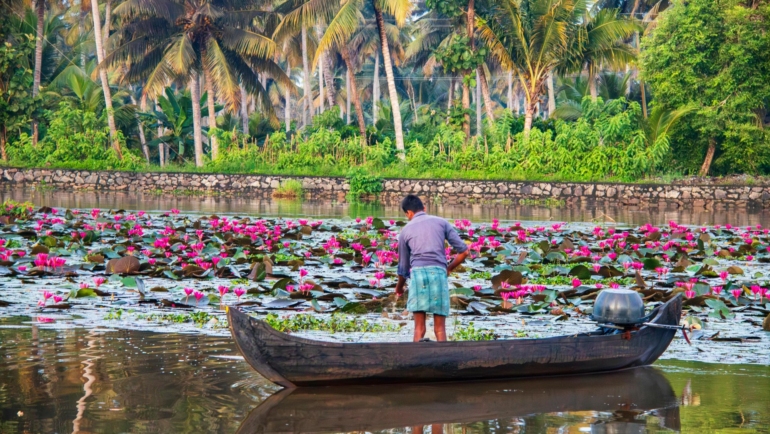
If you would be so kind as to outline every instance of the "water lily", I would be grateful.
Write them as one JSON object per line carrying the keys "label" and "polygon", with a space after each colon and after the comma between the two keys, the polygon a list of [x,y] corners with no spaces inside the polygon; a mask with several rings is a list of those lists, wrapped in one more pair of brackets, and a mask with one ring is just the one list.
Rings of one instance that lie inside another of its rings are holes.
{"label": "water lily", "polygon": [[578,288],[582,283],[582,282],[580,279],[576,278],[574,279],[573,279],[571,283],[573,288],[574,289]]}
{"label": "water lily", "polygon": [[736,300],[743,294],[743,290],[738,288],[736,289],[734,289],[730,290],[731,294],[736,298]]}
{"label": "water lily", "polygon": [[696,292],[694,291],[695,290],[689,289],[685,291],[685,297],[689,299],[693,298],[696,296]]}
{"label": "water lily", "polygon": [[186,297],[185,301],[186,303],[189,298],[189,296],[193,294],[194,290],[193,288],[185,287],[184,290],[185,295],[186,293]]}
{"label": "water lily", "polygon": [[238,301],[239,302],[240,302],[240,298],[247,292],[242,288],[240,287],[236,287],[233,291],[234,295],[237,297]]}
{"label": "water lily", "polygon": [[61,303],[60,302],[64,299],[61,296],[55,295],[54,294],[53,299],[55,304]]}
{"label": "water lily", "polygon": [[204,294],[203,293],[199,291],[195,291],[193,294],[193,295],[196,300],[196,305],[204,296]]}

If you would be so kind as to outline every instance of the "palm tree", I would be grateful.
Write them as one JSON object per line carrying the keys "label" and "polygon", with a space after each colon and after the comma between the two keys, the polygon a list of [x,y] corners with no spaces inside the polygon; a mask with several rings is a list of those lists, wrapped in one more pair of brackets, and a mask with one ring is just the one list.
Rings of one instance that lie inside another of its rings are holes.
{"label": "palm tree", "polygon": [[633,35],[642,28],[634,21],[619,17],[619,9],[602,9],[594,13],[587,14],[577,28],[577,34],[571,39],[567,55],[558,69],[560,73],[574,73],[587,70],[591,98],[595,101],[598,95],[597,86],[597,75],[602,68],[608,67],[614,70],[620,70],[636,59],[636,49],[623,41]]}
{"label": "palm tree", "polygon": [[291,85],[290,80],[272,57],[276,47],[271,39],[263,34],[256,23],[267,14],[249,8],[252,3],[246,0],[127,0],[115,9],[115,14],[126,20],[121,32],[122,44],[107,57],[106,64],[111,65],[125,62],[130,66],[124,77],[128,81],[145,80],[144,93],[154,96],[163,91],[168,83],[176,81],[187,84],[191,92],[195,156],[196,165],[200,167],[203,163],[202,126],[200,100],[200,77],[204,77],[207,87],[211,86],[209,108],[213,105],[213,92],[217,92],[229,109],[237,112],[240,105],[247,103],[241,95],[240,85],[256,97],[263,111],[277,124],[272,105],[255,71],[272,76],[276,80],[286,85]]}
{"label": "palm tree", "polygon": [[[33,98],[39,95],[40,89],[42,65],[43,48],[45,15],[45,0],[35,0],[35,11],[37,19],[36,28],[36,38],[35,57],[32,94]],[[34,119],[32,129],[32,141],[33,145],[36,145],[39,137],[38,124],[37,120]]]}
{"label": "palm tree", "polygon": [[548,76],[565,58],[572,38],[576,37],[576,24],[586,10],[586,0],[500,0],[476,20],[480,36],[486,43],[492,54],[500,63],[503,68],[512,70],[520,83],[525,97],[525,119],[524,132],[527,137],[531,129],[533,119]]}
{"label": "palm tree", "polygon": [[[590,94],[590,86],[588,81],[582,76],[577,76],[573,79],[567,78],[563,78],[559,83],[559,88],[557,94],[557,108],[551,113],[555,117],[567,120],[575,120],[583,115],[583,107],[582,102],[584,98]],[[620,74],[612,72],[602,72],[598,78],[598,88],[597,92],[598,96],[602,98],[605,103],[617,99],[626,97],[626,90],[631,77],[631,73],[626,73]]]}
{"label": "palm tree", "polygon": [[[348,72],[350,87],[349,93],[356,111],[356,116],[362,143],[366,144],[366,127],[363,108],[357,83],[355,79],[355,73],[359,68],[359,62],[373,53],[377,60],[375,64],[375,76],[378,76],[379,43],[372,43],[379,38],[379,28],[375,25],[366,22],[364,12],[373,12],[363,0],[347,0],[337,12],[327,27],[326,31],[319,42],[314,63],[322,52],[333,50],[339,52]],[[373,123],[377,122],[375,114],[379,107],[377,93],[377,83],[373,81]],[[396,31],[388,31],[387,36],[389,40],[393,41]]]}
{"label": "palm tree", "polygon": [[[325,45],[319,45],[318,51],[322,52],[334,46],[343,47],[357,31],[363,22],[360,11],[366,6],[365,0],[346,0],[342,2],[338,0],[290,0],[277,9],[287,12],[283,20],[276,30],[274,38],[279,41],[283,38],[304,28],[309,25],[320,23],[329,23],[322,40],[326,40]],[[403,26],[411,13],[413,5],[411,0],[370,0],[374,15],[377,32],[379,36],[388,86],[389,96],[392,101],[398,102],[398,98],[393,69],[393,63],[388,38],[388,33],[383,13],[387,13],[393,16],[398,26]],[[404,150],[403,129],[399,104],[395,103],[393,111],[393,120],[395,128],[396,147],[402,159]]]}
{"label": "palm tree", "polygon": [[[122,154],[118,138],[113,111],[111,92],[107,75],[107,69],[103,67],[99,67],[99,73],[107,114],[108,124],[112,145],[119,159],[122,159]],[[102,33],[101,21],[98,4],[98,0],[91,0],[93,21],[94,37],[96,45],[96,52],[98,61],[100,64],[104,61],[104,57]]]}

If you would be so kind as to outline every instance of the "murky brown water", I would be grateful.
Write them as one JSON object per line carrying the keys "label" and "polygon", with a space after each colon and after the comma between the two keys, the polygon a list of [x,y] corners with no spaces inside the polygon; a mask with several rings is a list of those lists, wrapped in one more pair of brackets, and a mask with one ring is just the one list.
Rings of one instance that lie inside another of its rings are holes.
{"label": "murky brown water", "polygon": [[126,331],[46,328],[17,318],[0,321],[0,433],[212,433],[299,432],[482,433],[622,433],[679,432],[692,433],[729,432],[770,433],[770,366],[722,365],[664,361],[652,370],[633,370],[616,374],[555,379],[480,383],[463,385],[328,389],[276,393],[278,389],[264,380],[242,361],[228,338],[207,336]]}
{"label": "murky brown water", "polygon": [[[402,217],[398,206],[377,204],[360,204],[306,201],[261,200],[238,197],[197,197],[115,192],[39,191],[24,189],[0,190],[0,201],[7,198],[30,201],[36,205],[69,208],[85,208],[126,209],[152,211],[166,211],[176,207],[184,212],[210,214],[245,214],[261,216],[312,216],[318,218],[364,217],[370,215],[387,218]],[[674,220],[681,224],[730,224],[743,226],[760,224],[770,226],[770,210],[720,211],[646,208],[638,209],[600,205],[583,205],[579,208],[530,206],[476,205],[435,205],[429,205],[429,212],[448,218],[466,218],[475,221],[491,221],[494,217],[501,220],[587,222],[619,222],[637,225],[646,223],[661,224]]]}

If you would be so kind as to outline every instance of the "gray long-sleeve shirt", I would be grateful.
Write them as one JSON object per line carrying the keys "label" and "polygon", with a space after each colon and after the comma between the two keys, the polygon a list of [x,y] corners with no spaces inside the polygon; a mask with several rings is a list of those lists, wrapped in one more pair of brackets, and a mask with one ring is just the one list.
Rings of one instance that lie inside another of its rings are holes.
{"label": "gray long-sleeve shirt", "polygon": [[469,247],[461,240],[456,230],[444,219],[429,215],[424,212],[418,212],[408,224],[404,226],[399,236],[399,254],[398,275],[406,278],[410,277],[410,272],[413,267],[436,266],[447,267],[445,248],[445,239],[459,253],[465,252]]}

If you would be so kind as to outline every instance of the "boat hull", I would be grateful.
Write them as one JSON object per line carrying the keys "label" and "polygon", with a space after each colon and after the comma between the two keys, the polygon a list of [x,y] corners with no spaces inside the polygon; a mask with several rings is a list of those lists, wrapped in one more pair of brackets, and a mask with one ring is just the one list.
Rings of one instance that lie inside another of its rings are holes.
{"label": "boat hull", "polygon": [[[235,309],[228,309],[230,328],[237,345],[247,362],[257,371],[271,381],[284,387],[465,381],[504,378],[569,375],[612,371],[651,364],[667,349],[675,334],[675,330],[644,327],[630,334],[630,340],[621,335],[596,335],[582,334],[541,339],[446,342],[346,343],[322,342],[297,337],[276,331],[267,324]],[[667,325],[677,325],[681,314],[682,298],[678,295],[660,308],[650,322]]]}

